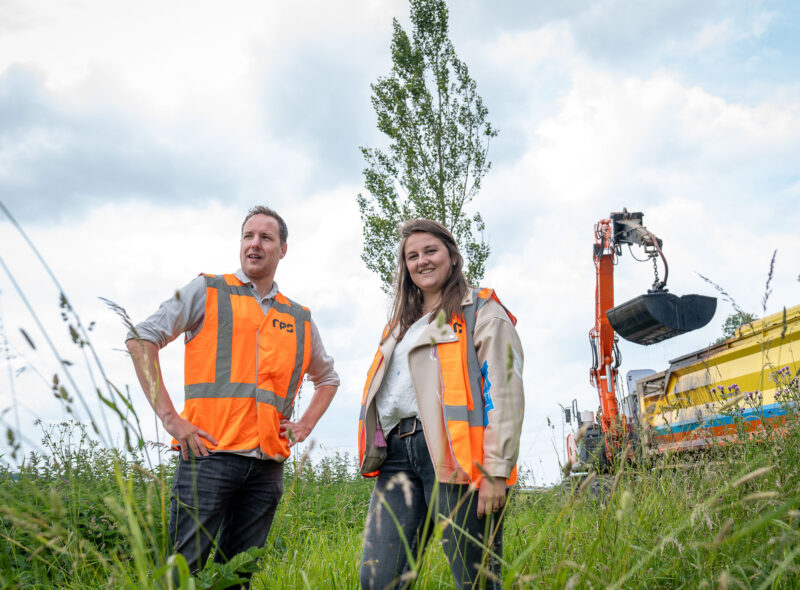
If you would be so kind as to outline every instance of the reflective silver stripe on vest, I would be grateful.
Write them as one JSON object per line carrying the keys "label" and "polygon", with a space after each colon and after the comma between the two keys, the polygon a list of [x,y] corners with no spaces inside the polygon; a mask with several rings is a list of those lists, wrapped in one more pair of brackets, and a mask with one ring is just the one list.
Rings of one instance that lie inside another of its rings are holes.
{"label": "reflective silver stripe on vest", "polygon": [[[271,391],[260,389],[256,389],[256,395],[255,395],[257,402],[266,403],[275,407],[280,411],[280,408],[286,404],[286,400],[278,396],[278,395]],[[281,413],[285,416],[288,416],[288,414]]]}
{"label": "reflective silver stripe on vest", "polygon": [[483,423],[482,414],[480,417],[480,424],[473,424],[471,419],[474,412],[469,412],[469,411],[466,405],[444,405],[444,416],[446,421],[469,421],[469,426],[481,426]]}
{"label": "reflective silver stripe on vest", "polygon": [[463,411],[469,414],[463,418],[447,418],[454,420],[468,420],[470,426],[484,426],[484,404],[481,383],[482,383],[479,363],[475,349],[474,333],[477,311],[486,301],[478,298],[479,289],[472,289],[472,303],[464,307],[463,312],[466,326],[467,342],[467,365],[470,391],[472,396],[473,410],[469,411],[466,406],[445,406],[445,414],[449,414],[449,409],[453,408],[453,416]]}
{"label": "reflective silver stripe on vest", "polygon": [[218,294],[217,301],[218,312],[217,339],[215,377],[215,384],[222,385],[227,384],[230,379],[232,362],[233,318],[231,295],[255,297],[251,289],[245,286],[229,285],[222,276],[206,276],[206,286],[217,290]]}
{"label": "reflective silver stripe on vest", "polygon": [[290,306],[274,300],[272,307],[275,310],[292,316],[295,321],[296,351],[295,364],[290,381],[286,399],[283,402],[283,407],[278,407],[281,414],[288,417],[291,413],[296,395],[303,375],[303,366],[305,342],[306,324],[310,322],[310,312],[294,301],[289,300]]}
{"label": "reflective silver stripe on vest", "polygon": [[255,396],[255,385],[251,383],[201,383],[185,385],[185,395],[186,399],[202,398],[220,398],[224,397],[241,398],[251,398]]}
{"label": "reflective silver stripe on vest", "polygon": [[466,405],[460,405],[456,406],[448,405],[444,405],[444,413],[446,421],[467,421],[471,427],[484,427],[483,406],[482,402],[479,407],[474,405],[473,410],[469,410]]}
{"label": "reflective silver stripe on vest", "polygon": [[238,398],[255,398],[257,402],[260,402],[274,406],[279,409],[286,404],[286,400],[271,391],[267,391],[263,389],[258,389],[251,383],[196,383],[185,386],[186,394],[186,399],[205,398],[240,397]]}
{"label": "reflective silver stripe on vest", "polygon": [[217,289],[218,293],[217,300],[218,315],[216,356],[215,383],[222,384],[230,381],[232,358],[233,313],[230,292],[223,288],[229,286],[222,280],[222,286],[208,284],[221,282],[217,278],[211,279],[207,278],[207,285]]}
{"label": "reflective silver stripe on vest", "polygon": [[225,383],[221,384],[211,383],[190,384],[185,387],[185,395],[186,399],[202,398],[255,398],[257,402],[266,403],[280,409],[281,406],[285,405],[285,400],[277,395],[273,392],[261,389],[257,389],[254,384],[242,383]]}
{"label": "reflective silver stripe on vest", "polygon": [[206,286],[218,289],[219,290],[231,294],[243,296],[251,296],[255,298],[251,288],[244,285],[231,285],[226,282],[223,276],[210,276],[206,275]]}

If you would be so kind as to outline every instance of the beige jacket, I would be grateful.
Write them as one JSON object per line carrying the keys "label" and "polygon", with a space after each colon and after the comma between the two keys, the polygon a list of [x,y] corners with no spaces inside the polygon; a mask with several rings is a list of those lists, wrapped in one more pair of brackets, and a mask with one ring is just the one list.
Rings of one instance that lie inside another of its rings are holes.
{"label": "beige jacket", "polygon": [[[484,432],[484,468],[491,476],[508,478],[517,462],[524,409],[524,395],[522,378],[523,352],[518,335],[504,308],[490,298],[479,310],[476,318],[474,340],[480,368],[487,362],[490,387],[489,394],[495,407],[488,412],[489,421]],[[434,320],[426,328],[409,352],[408,361],[426,441],[440,481],[454,483],[468,483],[468,476],[458,466],[451,449],[444,423],[440,371],[439,363],[430,351],[436,344],[457,339],[450,326],[446,323],[440,328]],[[397,329],[379,347],[384,359],[368,387],[365,414],[366,445],[361,473],[377,472],[386,456],[386,448],[376,446],[375,437],[378,421],[375,399],[396,343]],[[465,306],[471,304],[473,296],[471,289],[461,303]]]}

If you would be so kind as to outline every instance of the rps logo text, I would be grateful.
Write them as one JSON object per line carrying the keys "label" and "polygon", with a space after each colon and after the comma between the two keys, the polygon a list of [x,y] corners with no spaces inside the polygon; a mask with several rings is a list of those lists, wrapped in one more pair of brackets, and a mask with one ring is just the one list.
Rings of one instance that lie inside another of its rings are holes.
{"label": "rps logo text", "polygon": [[272,326],[278,328],[278,329],[287,331],[289,333],[294,333],[294,325],[292,324],[283,322],[277,319],[273,319]]}

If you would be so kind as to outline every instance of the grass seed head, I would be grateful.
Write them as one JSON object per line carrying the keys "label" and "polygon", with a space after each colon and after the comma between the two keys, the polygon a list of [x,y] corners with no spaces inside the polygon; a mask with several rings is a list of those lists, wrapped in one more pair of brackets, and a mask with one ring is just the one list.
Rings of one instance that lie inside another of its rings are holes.
{"label": "grass seed head", "polygon": [[49,493],[49,503],[54,512],[54,515],[59,519],[65,517],[66,511],[62,502],[59,494],[55,488],[50,488]]}
{"label": "grass seed head", "polygon": [[759,468],[744,476],[738,480],[733,484],[733,487],[738,487],[756,479],[764,475],[770,471],[772,467],[771,466],[767,467],[763,467]]}
{"label": "grass seed head", "polygon": [[581,484],[578,490],[578,495],[582,494],[584,491],[592,482],[596,478],[597,474],[595,471],[592,471],[584,480]]}
{"label": "grass seed head", "polygon": [[623,491],[621,498],[621,506],[624,511],[627,511],[631,509],[633,505],[633,496],[627,489]]}
{"label": "grass seed head", "polygon": [[495,573],[491,571],[484,565],[476,563],[477,569],[478,574],[484,576],[488,580],[499,584],[503,581]]}
{"label": "grass seed head", "polygon": [[580,574],[575,573],[567,581],[565,585],[565,590],[575,590],[578,586],[580,579]]}
{"label": "grass seed head", "polygon": [[616,517],[618,521],[622,521],[631,511],[633,507],[633,495],[626,489],[621,493],[619,508],[616,512]]}
{"label": "grass seed head", "polygon": [[404,472],[399,472],[391,478],[385,489],[388,491],[399,485],[402,490],[406,506],[410,509],[412,502],[412,494],[411,483],[406,473]]}
{"label": "grass seed head", "polygon": [[775,491],[763,491],[753,493],[743,498],[743,502],[750,502],[764,500],[771,500],[777,498],[779,494]]}
{"label": "grass seed head", "polygon": [[734,518],[729,517],[723,524],[718,533],[713,541],[712,546],[715,547],[719,546],[731,531],[734,525]]}

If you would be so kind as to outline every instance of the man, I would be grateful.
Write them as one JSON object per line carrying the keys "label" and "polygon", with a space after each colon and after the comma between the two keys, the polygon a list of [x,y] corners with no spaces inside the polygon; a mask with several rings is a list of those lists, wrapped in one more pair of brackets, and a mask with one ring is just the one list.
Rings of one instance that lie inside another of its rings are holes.
{"label": "man", "polygon": [[[227,276],[200,275],[161,305],[160,309],[128,334],[127,346],[133,360],[139,382],[167,432],[174,437],[173,446],[180,449],[172,493],[169,529],[175,552],[184,555],[192,572],[202,568],[219,531],[215,562],[228,560],[238,553],[264,544],[283,490],[283,462],[289,455],[291,446],[306,439],[336,393],[340,381],[307,309],[280,294],[274,279],[278,263],[287,253],[288,230],[282,218],[270,208],[259,206],[250,210],[241,228],[240,270]],[[183,412],[178,415],[161,376],[158,351],[183,332],[185,336],[185,403]],[[297,422],[290,421],[294,399],[306,372],[316,388],[308,407]]]}

